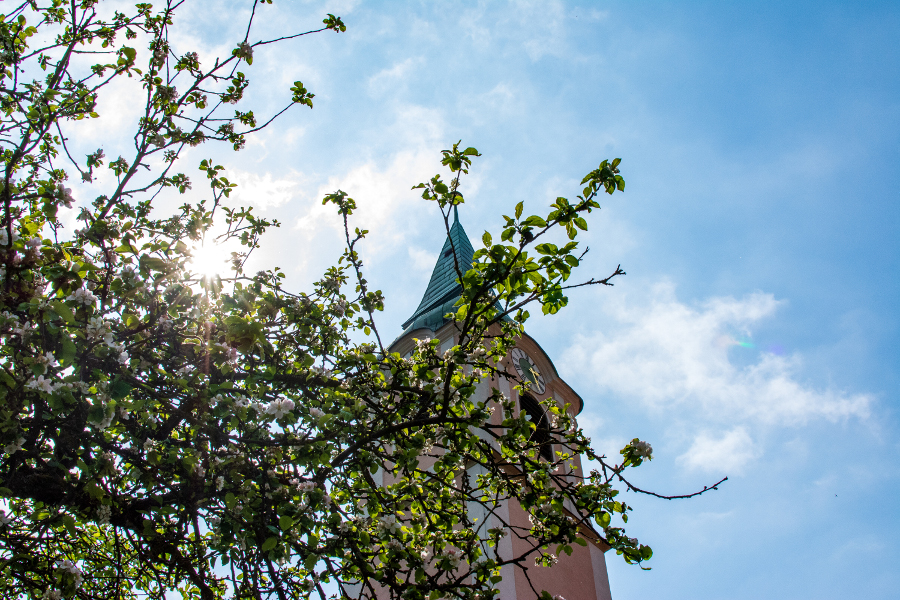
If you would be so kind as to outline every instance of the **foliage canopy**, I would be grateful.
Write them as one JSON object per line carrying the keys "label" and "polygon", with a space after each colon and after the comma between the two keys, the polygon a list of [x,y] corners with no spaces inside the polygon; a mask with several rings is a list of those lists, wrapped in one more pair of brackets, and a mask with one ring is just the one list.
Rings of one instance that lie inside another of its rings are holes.
{"label": "foliage canopy", "polygon": [[[328,14],[321,28],[275,40],[249,41],[259,2],[253,2],[246,35],[229,55],[206,60],[169,42],[174,16],[182,1],[136,5],[126,14],[91,1],[34,0],[11,8],[0,20],[0,152],[3,158],[0,225],[0,448],[0,595],[7,598],[162,598],[175,589],[187,598],[286,598],[372,595],[378,585],[403,598],[489,598],[502,564],[548,563],[580,542],[579,527],[593,522],[609,545],[630,562],[643,563],[652,551],[623,532],[629,506],[619,500],[613,481],[627,485],[623,470],[650,458],[650,446],[636,440],[625,448],[618,466],[595,454],[569,414],[548,404],[552,433],[564,450],[542,461],[531,424],[496,388],[487,402],[473,402],[474,388],[483,377],[513,377],[499,363],[522,332],[529,303],[550,314],[565,306],[570,274],[581,260],[576,239],[601,194],[625,189],[615,158],[587,174],[577,200],[557,199],[545,215],[524,216],[522,202],[506,220],[499,243],[486,234],[473,267],[458,265],[463,292],[456,314],[461,343],[445,353],[424,339],[407,359],[384,347],[374,317],[384,299],[366,280],[357,246],[367,232],[351,225],[355,202],[340,190],[324,198],[344,217],[347,247],[337,263],[306,293],[284,290],[278,269],[247,274],[243,267],[268,227],[278,225],[228,201],[234,185],[210,159],[199,163],[209,196],[162,217],[154,209],[165,195],[186,194],[193,182],[178,167],[186,149],[217,141],[241,150],[247,137],[285,111],[263,119],[240,103],[251,80],[244,73],[258,47],[310,33],[346,30],[341,18]],[[111,160],[100,148],[80,161],[70,153],[66,131],[72,121],[97,118],[97,97],[123,76],[144,89],[145,107],[133,133],[133,154]],[[447,216],[463,199],[459,182],[479,152],[456,144],[442,155],[451,180],[437,176],[416,187]],[[476,529],[467,507],[477,503],[489,508],[515,496],[532,516],[532,529]],[[228,275],[195,274],[192,259],[204,243],[239,241]],[[93,202],[80,206],[81,229],[65,231],[59,212],[74,206],[69,177],[100,187]],[[502,560],[492,549],[504,534],[531,539],[530,553]],[[601,466],[578,481],[564,473],[577,453]],[[296,81],[289,104],[312,107],[313,94]],[[560,247],[545,240],[558,228],[572,241]],[[394,484],[375,485],[375,472],[392,473]],[[113,185],[99,184],[101,168],[116,175]],[[436,460],[429,470],[419,466],[425,454]],[[502,425],[490,424],[492,412],[501,411]],[[215,223],[224,228],[215,241],[209,232]],[[609,284],[612,276],[579,284]],[[479,477],[468,476],[471,465],[481,466]]]}

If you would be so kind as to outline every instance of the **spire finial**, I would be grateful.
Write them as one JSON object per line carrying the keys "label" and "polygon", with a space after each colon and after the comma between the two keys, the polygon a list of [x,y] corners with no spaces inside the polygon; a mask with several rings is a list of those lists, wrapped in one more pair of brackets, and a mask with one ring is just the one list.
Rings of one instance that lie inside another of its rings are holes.
{"label": "spire finial", "polygon": [[458,206],[456,205],[455,204],[453,208],[454,212],[454,222],[458,222],[459,221],[458,212]]}

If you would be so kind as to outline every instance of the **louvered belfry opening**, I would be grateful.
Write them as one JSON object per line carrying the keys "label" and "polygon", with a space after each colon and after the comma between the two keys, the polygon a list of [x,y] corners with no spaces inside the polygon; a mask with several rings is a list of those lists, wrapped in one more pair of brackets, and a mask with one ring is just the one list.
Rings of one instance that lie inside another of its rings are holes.
{"label": "louvered belfry opening", "polygon": [[535,424],[536,428],[529,439],[540,444],[540,456],[547,460],[552,460],[552,451],[551,438],[549,428],[549,423],[545,411],[537,401],[532,397],[528,395],[522,395],[520,398],[520,407],[526,414],[531,421]]}

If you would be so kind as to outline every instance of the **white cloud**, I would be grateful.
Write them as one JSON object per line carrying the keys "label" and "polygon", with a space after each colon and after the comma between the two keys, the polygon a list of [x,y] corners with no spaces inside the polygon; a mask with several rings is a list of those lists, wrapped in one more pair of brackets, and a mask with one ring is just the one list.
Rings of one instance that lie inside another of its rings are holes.
{"label": "white cloud", "polygon": [[[380,170],[373,160],[353,167],[342,176],[329,178],[327,183],[319,187],[315,197],[321,198],[340,189],[356,200],[357,208],[351,218],[353,223],[362,224],[371,232],[366,245],[366,253],[371,257],[382,247],[403,245],[407,236],[418,225],[418,215],[423,209],[422,199],[410,189],[414,184],[427,179],[434,169],[436,150],[399,151],[387,167]],[[333,206],[314,202],[307,214],[297,221],[297,228],[311,232],[326,225],[341,230],[343,226]]]}
{"label": "white cloud", "polygon": [[378,96],[383,94],[392,89],[395,89],[407,80],[410,72],[416,65],[422,62],[422,58],[409,58],[401,62],[395,64],[391,67],[382,70],[369,78],[368,85],[370,91],[373,95]]}
{"label": "white cloud", "polygon": [[[421,192],[412,190],[412,186],[429,179],[441,169],[439,162],[441,148],[445,142],[442,112],[413,105],[400,105],[395,109],[397,121],[391,126],[392,137],[396,142],[395,147],[407,149],[394,153],[386,160],[369,159],[351,166],[341,175],[330,177],[327,182],[319,187],[314,197],[321,198],[340,189],[356,200],[357,208],[351,218],[353,224],[364,224],[371,233],[366,242],[366,254],[371,258],[382,248],[408,246],[409,239],[420,227],[424,217],[435,209],[422,201]],[[309,231],[328,226],[342,230],[342,223],[332,205],[324,206],[315,201],[307,214],[297,220],[297,228]],[[473,175],[466,178],[465,191],[467,195],[476,194],[479,184],[479,176]],[[369,153],[378,156],[372,148]]]}
{"label": "white cloud", "polygon": [[412,260],[412,265],[415,270],[421,272],[430,272],[434,267],[437,257],[435,254],[424,249],[417,247],[409,246],[408,251],[409,255]]}
{"label": "white cloud", "polygon": [[661,411],[680,405],[702,408],[707,418],[725,423],[738,417],[764,423],[801,424],[811,418],[822,417],[834,421],[852,416],[865,417],[872,398],[864,394],[848,394],[840,390],[805,385],[797,378],[803,361],[801,355],[782,356],[762,351],[755,361],[745,365],[735,364],[728,353],[740,337],[749,336],[752,325],[774,314],[780,303],[770,294],[757,292],[743,298],[715,297],[693,307],[677,301],[673,285],[664,282],[653,289],[649,303],[641,305],[628,302],[622,297],[605,307],[607,314],[616,324],[613,331],[581,337],[566,356],[593,374],[597,385],[625,398],[634,399]]}
{"label": "white cloud", "polygon": [[705,432],[698,435],[694,440],[692,446],[677,459],[688,468],[718,473],[725,472],[732,474],[741,472],[746,465],[761,455],[761,451],[751,438],[745,427],[738,426],[728,431],[719,437],[715,437]]}
{"label": "white cloud", "polygon": [[289,177],[275,178],[268,171],[262,174],[235,169],[230,169],[226,174],[229,179],[238,185],[231,194],[232,203],[245,204],[251,204],[262,209],[279,206],[300,195],[304,182],[302,177],[299,173],[292,171]]}

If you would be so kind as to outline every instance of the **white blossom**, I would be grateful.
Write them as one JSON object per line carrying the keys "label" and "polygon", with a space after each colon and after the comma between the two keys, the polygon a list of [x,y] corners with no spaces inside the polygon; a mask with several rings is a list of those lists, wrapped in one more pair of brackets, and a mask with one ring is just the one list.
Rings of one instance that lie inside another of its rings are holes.
{"label": "white blossom", "polygon": [[26,322],[19,326],[14,326],[12,330],[15,335],[17,335],[24,340],[26,338],[33,332],[34,328],[31,322]]}
{"label": "white blossom", "polygon": [[4,526],[9,524],[12,520],[6,515],[5,511],[1,510],[0,511],[0,526]]}
{"label": "white blossom", "polygon": [[54,387],[52,380],[40,375],[27,383],[25,387],[37,390],[47,393],[53,393]]}
{"label": "white blossom", "polygon": [[241,42],[238,46],[236,50],[236,55],[240,58],[252,60],[253,54],[253,48],[249,43],[245,42]]}
{"label": "white blossom", "polygon": [[310,416],[316,419],[320,418],[325,415],[324,411],[316,407],[311,407],[309,411]]}
{"label": "white blossom", "polygon": [[107,411],[104,416],[100,421],[88,421],[88,423],[101,430],[106,430],[111,424],[115,415],[115,411]]}
{"label": "white blossom", "polygon": [[221,491],[224,488],[225,480],[224,476],[219,475],[216,479],[216,487],[217,491]]}
{"label": "white blossom", "polygon": [[98,315],[90,318],[86,326],[85,331],[88,339],[97,339],[104,338],[109,332],[111,324]]}
{"label": "white blossom", "polygon": [[[5,246],[9,245],[9,236],[6,227],[0,227],[0,245]],[[12,241],[13,243],[20,238],[19,234],[13,229],[12,236]]]}
{"label": "white blossom", "polygon": [[647,441],[638,441],[633,443],[632,446],[634,450],[634,454],[637,456],[648,459],[651,458],[652,452],[652,447]]}
{"label": "white blossom", "polygon": [[400,530],[401,526],[394,515],[386,515],[381,517],[379,521],[379,525],[385,533],[396,533]]}
{"label": "white blossom", "polygon": [[461,560],[462,558],[462,552],[455,548],[448,547],[444,549],[442,553],[442,557],[448,560],[452,568],[456,568]]}
{"label": "white blossom", "polygon": [[97,522],[103,525],[109,525],[109,519],[112,515],[112,508],[107,504],[101,504],[99,508],[97,508]]}
{"label": "white blossom", "polygon": [[56,589],[47,589],[44,593],[41,600],[61,600],[62,598],[61,591]]}
{"label": "white blossom", "polygon": [[269,403],[266,408],[266,413],[271,414],[277,419],[280,419],[293,410],[295,405],[293,401],[289,399],[276,399]]}
{"label": "white blossom", "polygon": [[74,201],[74,197],[72,195],[72,191],[70,188],[66,188],[61,182],[57,187],[57,195],[63,203],[67,208],[71,208]]}
{"label": "white blossom", "polygon": [[67,300],[72,300],[85,306],[93,306],[97,301],[97,297],[89,290],[85,288],[79,288],[67,297]]}

